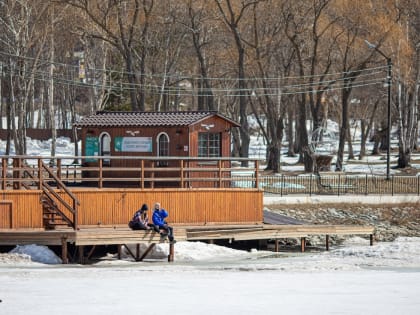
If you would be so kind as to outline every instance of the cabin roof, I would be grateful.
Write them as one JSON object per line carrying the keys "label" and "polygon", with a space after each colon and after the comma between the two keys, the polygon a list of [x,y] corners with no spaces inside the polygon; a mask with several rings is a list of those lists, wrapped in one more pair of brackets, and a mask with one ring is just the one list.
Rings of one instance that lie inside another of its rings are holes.
{"label": "cabin roof", "polygon": [[170,112],[118,112],[100,111],[95,114],[83,118],[78,122],[73,125],[76,127],[115,127],[138,126],[154,127],[157,126],[188,126],[196,123],[206,118],[213,116],[217,116],[229,122],[236,127],[240,126],[239,124],[214,111],[192,111]]}

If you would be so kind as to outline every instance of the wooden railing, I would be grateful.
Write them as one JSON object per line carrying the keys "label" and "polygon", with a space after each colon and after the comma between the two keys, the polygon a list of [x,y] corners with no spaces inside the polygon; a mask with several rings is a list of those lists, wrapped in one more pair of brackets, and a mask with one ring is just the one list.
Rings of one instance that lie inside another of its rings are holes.
{"label": "wooden railing", "polygon": [[[80,202],[61,180],[42,160],[38,160],[39,164],[39,169],[44,171],[49,175],[49,177],[54,179],[54,184],[65,193],[65,195],[69,196],[72,202],[71,205],[56,192],[47,182],[42,180],[42,176],[39,179],[40,187],[43,191],[47,198],[53,202],[57,202],[70,212],[72,214],[72,218],[70,218],[61,210],[59,206],[55,207],[55,209],[63,220],[76,230],[77,229],[78,221],[77,219],[78,213],[77,207],[80,205]],[[42,174],[42,171],[38,174]]]}
{"label": "wooden railing", "polygon": [[[121,187],[160,188],[170,187],[187,188],[235,188],[242,187],[237,183],[243,179],[237,174],[247,175],[245,179],[247,185],[252,182],[251,188],[259,188],[259,160],[239,158],[186,158],[168,157],[164,158],[154,157],[109,157],[88,156],[76,157],[72,156],[62,157],[6,156],[2,158],[1,183],[1,189],[21,189],[31,187],[40,189],[44,181],[55,183],[59,180],[65,185],[91,186],[100,188],[109,187]],[[244,161],[250,166],[241,168]],[[49,165],[48,170],[42,164]]]}
{"label": "wooden railing", "polygon": [[[37,165],[30,165],[26,159],[14,157],[10,167],[6,158],[2,158],[2,189],[6,189],[9,182],[12,189],[31,189],[36,188],[43,191],[43,195],[40,200],[44,207],[49,209],[48,212],[70,227],[77,229],[77,207],[81,204],[60,178],[60,172],[56,172],[44,163],[41,159],[37,159]],[[61,195],[56,192],[56,188],[70,198],[71,204],[68,203]],[[71,215],[71,219],[62,209],[66,209]],[[58,169],[60,170],[61,162],[59,159],[57,162]],[[12,177],[8,176],[12,173]],[[55,188],[51,187],[52,184]]]}
{"label": "wooden railing", "polygon": [[[226,158],[213,159],[178,157],[159,158],[155,157],[107,157],[87,156],[79,157],[71,156],[63,157],[3,156],[1,164],[1,189],[40,189],[43,181],[54,186],[58,179],[66,186],[86,186],[102,188],[112,187],[163,188],[218,188],[233,189],[248,188],[261,189],[268,193],[283,195],[300,194],[304,195],[321,194],[341,195],[345,194],[366,195],[371,194],[388,195],[407,194],[420,195],[420,176],[392,176],[388,179],[384,176],[332,172],[316,174],[286,175],[261,175],[259,171],[259,161],[254,159]],[[47,165],[50,172],[38,166],[40,160]],[[248,167],[241,167],[242,161],[248,161]]]}

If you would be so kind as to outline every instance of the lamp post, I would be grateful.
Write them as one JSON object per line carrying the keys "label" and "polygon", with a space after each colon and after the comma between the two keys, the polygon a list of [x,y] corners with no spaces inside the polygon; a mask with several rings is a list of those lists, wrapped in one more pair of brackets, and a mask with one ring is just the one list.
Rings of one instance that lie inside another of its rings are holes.
{"label": "lamp post", "polygon": [[390,178],[390,159],[391,137],[391,94],[392,72],[392,61],[390,57],[386,55],[375,45],[366,40],[365,41],[369,48],[373,49],[383,56],[387,61],[387,98],[388,96],[387,105],[387,154],[386,175],[386,179],[389,180]]}

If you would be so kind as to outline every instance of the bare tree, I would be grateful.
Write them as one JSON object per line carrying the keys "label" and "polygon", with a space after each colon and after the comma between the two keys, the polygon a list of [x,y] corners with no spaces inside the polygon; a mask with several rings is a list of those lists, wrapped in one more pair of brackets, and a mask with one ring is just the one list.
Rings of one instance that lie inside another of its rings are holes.
{"label": "bare tree", "polygon": [[[26,117],[28,105],[33,98],[35,73],[39,65],[39,59],[46,37],[45,27],[43,28],[43,19],[45,18],[49,4],[42,1],[14,1],[1,4],[1,8],[0,25],[3,30],[1,38],[4,49],[2,53],[8,61],[7,67],[9,80],[8,93],[8,130],[12,133],[8,140],[13,139],[15,148],[16,154],[26,154],[26,130],[27,122]],[[15,122],[15,117],[17,117],[17,125]]]}
{"label": "bare tree", "polygon": [[188,30],[191,36],[193,46],[198,61],[200,77],[197,81],[198,87],[198,98],[197,102],[198,106],[198,110],[216,110],[211,81],[209,77],[209,60],[208,62],[209,55],[206,51],[206,48],[211,40],[211,29],[214,27],[211,22],[212,17],[208,14],[211,9],[208,1],[199,1],[187,0],[185,4],[188,12],[188,19],[183,23],[181,22]]}
{"label": "bare tree", "polygon": [[419,118],[418,112],[419,102],[420,70],[420,18],[418,13],[420,9],[420,4],[416,1],[403,1],[403,3],[396,2],[397,8],[401,16],[399,23],[401,34],[396,42],[395,52],[398,57],[394,63],[394,77],[395,87],[394,92],[396,92],[395,102],[398,118],[397,120],[398,124],[399,146],[398,155],[398,168],[404,168],[410,165],[412,151],[416,143],[418,136],[418,131],[417,126]]}
{"label": "bare tree", "polygon": [[[150,22],[150,19],[154,4],[154,0],[139,0],[125,1],[121,0],[113,1],[109,0],[100,2],[95,0],[91,1],[85,0],[62,0],[63,3],[69,4],[84,14],[92,24],[92,28],[86,31],[93,37],[107,42],[118,50],[124,60],[126,69],[126,74],[128,81],[131,85],[130,92],[131,104],[133,111],[145,111],[145,67],[147,55],[147,40]],[[141,42],[136,42],[136,38],[140,38]]]}
{"label": "bare tree", "polygon": [[[253,86],[257,92],[253,91],[250,95],[250,104],[259,126],[261,132],[264,137],[267,144],[267,165],[266,170],[271,170],[275,172],[281,172],[280,161],[282,142],[284,130],[284,115],[286,111],[283,103],[284,99],[281,89],[282,80],[280,79],[281,74],[289,75],[291,66],[291,57],[283,55],[287,43],[277,40],[283,29],[283,23],[277,18],[281,7],[275,3],[269,2],[265,6],[254,4],[253,9],[253,29],[254,35],[253,40],[247,43],[254,51],[253,61],[251,64],[255,63],[255,80],[253,80]],[[265,123],[261,122],[259,116],[260,112],[264,115]]]}
{"label": "bare tree", "polygon": [[[233,36],[237,53],[237,71],[239,102],[239,109],[240,137],[241,141],[240,152],[240,157],[248,157],[250,140],[249,127],[247,115],[247,99],[245,75],[245,45],[243,36],[240,28],[240,24],[245,18],[246,13],[256,4],[261,1],[242,1],[240,5],[234,4],[232,0],[215,0],[223,21]],[[241,165],[246,166],[248,162],[244,161]]]}

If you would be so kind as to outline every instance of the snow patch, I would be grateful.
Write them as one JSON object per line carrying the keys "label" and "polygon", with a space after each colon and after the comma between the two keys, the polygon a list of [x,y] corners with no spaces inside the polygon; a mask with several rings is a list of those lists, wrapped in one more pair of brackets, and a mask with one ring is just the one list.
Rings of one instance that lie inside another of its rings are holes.
{"label": "snow patch", "polygon": [[34,262],[45,264],[61,264],[62,260],[52,251],[46,246],[42,246],[33,244],[34,245],[19,245],[9,252],[9,254],[16,254],[21,256],[12,256],[11,259],[13,260],[21,257],[24,262],[29,258]]}

